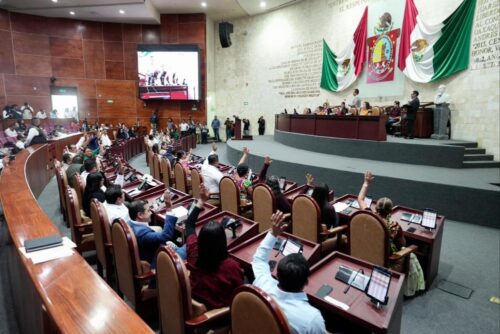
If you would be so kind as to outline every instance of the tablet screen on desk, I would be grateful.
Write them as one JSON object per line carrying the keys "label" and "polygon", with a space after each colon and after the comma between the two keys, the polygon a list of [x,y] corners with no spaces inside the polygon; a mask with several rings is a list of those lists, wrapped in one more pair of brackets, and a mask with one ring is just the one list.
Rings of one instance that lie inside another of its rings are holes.
{"label": "tablet screen on desk", "polygon": [[383,267],[374,266],[366,292],[367,295],[376,301],[382,303],[380,304],[384,304],[387,302],[386,298],[388,293],[391,277],[391,273]]}
{"label": "tablet screen on desk", "polygon": [[423,216],[421,225],[424,227],[432,229],[436,228],[437,213],[435,210],[429,209],[425,209],[423,212]]}
{"label": "tablet screen on desk", "polygon": [[302,253],[302,244],[299,242],[291,239],[287,239],[284,246],[282,253],[285,256],[295,253]]}

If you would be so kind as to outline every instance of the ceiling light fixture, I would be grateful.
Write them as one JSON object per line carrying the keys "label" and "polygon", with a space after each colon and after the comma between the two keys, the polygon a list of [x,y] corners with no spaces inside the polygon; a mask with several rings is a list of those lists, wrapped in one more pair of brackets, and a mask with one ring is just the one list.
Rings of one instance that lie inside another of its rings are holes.
{"label": "ceiling light fixture", "polygon": [[260,3],[260,7],[262,8],[266,7],[266,2],[262,1]]}
{"label": "ceiling light fixture", "polygon": [[207,7],[207,3],[206,2],[202,2],[201,5],[203,7]]}
{"label": "ceiling light fixture", "polygon": [[57,0],[52,0],[52,2],[57,3],[59,1]]}
{"label": "ceiling light fixture", "polygon": [[71,15],[75,15],[75,12],[74,11],[70,11],[69,14]]}
{"label": "ceiling light fixture", "polygon": [[125,14],[125,11],[123,10],[119,10],[120,15],[121,14]]}

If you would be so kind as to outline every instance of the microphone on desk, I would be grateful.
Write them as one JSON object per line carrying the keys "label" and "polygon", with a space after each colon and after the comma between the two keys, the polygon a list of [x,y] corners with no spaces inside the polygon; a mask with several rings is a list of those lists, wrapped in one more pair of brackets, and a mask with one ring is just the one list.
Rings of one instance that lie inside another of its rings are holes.
{"label": "microphone on desk", "polygon": [[352,284],[355,280],[357,276],[360,272],[363,273],[364,273],[363,269],[362,268],[358,270],[351,281],[348,284],[348,285],[344,291],[344,294],[346,294],[349,290],[352,285]]}

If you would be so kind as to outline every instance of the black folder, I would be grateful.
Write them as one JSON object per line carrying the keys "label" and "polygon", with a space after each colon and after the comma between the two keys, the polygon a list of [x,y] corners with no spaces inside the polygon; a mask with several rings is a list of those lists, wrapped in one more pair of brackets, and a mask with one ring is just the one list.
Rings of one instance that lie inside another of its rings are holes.
{"label": "black folder", "polygon": [[58,235],[53,235],[51,236],[34,239],[29,240],[25,240],[24,245],[26,252],[31,252],[49,248],[60,246],[63,244],[62,238]]}

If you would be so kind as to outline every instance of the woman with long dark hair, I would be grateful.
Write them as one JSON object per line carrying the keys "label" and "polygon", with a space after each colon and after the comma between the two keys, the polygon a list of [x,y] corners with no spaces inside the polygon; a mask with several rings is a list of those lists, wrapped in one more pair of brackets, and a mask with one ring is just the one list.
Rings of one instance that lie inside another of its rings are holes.
{"label": "woman with long dark hair", "polygon": [[202,185],[200,187],[200,198],[195,207],[187,219],[186,224],[186,234],[187,256],[188,265],[191,271],[190,278],[193,298],[200,302],[204,303],[208,309],[214,309],[229,306],[234,290],[238,287],[243,284],[243,271],[238,263],[234,260],[228,257],[227,244],[225,230],[221,223],[213,221],[206,223],[202,228],[197,236],[195,230],[195,224],[199,214],[203,207],[203,204],[209,197],[207,189]]}
{"label": "woman with long dark hair", "polygon": [[90,217],[90,204],[92,199],[95,198],[99,200],[102,204],[105,200],[105,194],[102,188],[104,184],[104,178],[101,172],[96,172],[88,175],[86,181],[86,185],[83,196],[82,201],[82,207],[88,217]]}
{"label": "woman with long dark hair", "polygon": [[313,183],[314,179],[311,174],[306,174],[307,183],[308,189],[313,188],[312,197],[318,205],[321,211],[321,223],[325,225],[329,229],[336,227],[338,224],[338,219],[337,214],[333,206],[329,201],[329,188],[326,183],[322,183],[314,186]]}

